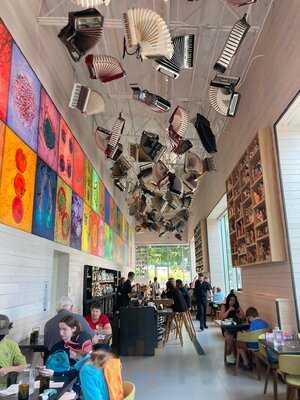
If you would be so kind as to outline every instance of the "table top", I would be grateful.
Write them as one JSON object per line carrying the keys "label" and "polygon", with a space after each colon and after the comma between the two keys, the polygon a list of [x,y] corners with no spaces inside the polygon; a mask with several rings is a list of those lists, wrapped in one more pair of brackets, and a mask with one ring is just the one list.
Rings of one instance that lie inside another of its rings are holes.
{"label": "table top", "polygon": [[273,342],[269,342],[265,340],[261,340],[260,342],[264,345],[262,346],[268,347],[279,355],[300,355],[300,340],[293,340],[285,341],[283,345],[275,346]]}

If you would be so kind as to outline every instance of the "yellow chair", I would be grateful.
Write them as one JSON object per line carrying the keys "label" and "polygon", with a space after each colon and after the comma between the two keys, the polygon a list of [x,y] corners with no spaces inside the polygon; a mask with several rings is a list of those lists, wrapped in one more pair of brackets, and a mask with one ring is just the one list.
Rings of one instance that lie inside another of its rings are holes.
{"label": "yellow chair", "polygon": [[[237,336],[237,346],[236,367],[236,373],[238,373],[241,356],[241,349],[239,349],[238,342],[245,343],[259,343],[259,338],[263,335],[269,330],[267,329],[261,329],[252,332],[248,331],[244,332],[239,332]],[[259,353],[259,347],[256,351],[256,349],[248,349],[248,352],[253,356],[257,374],[258,381],[259,380],[261,379],[260,368],[260,361],[258,357],[257,358],[257,353]]]}
{"label": "yellow chair", "polygon": [[124,400],[134,400],[135,398],[135,385],[132,383],[128,381],[124,381],[123,383],[124,395]]}
{"label": "yellow chair", "polygon": [[[270,376],[272,376],[273,382],[273,392],[274,400],[277,400],[278,396],[278,381],[277,376],[278,362],[272,362],[268,356],[266,349],[263,344],[259,341],[259,351],[253,355],[259,359],[259,361],[263,362],[266,366],[267,367],[265,377],[264,394],[267,394],[268,385]],[[265,338],[265,333],[264,333],[259,336],[258,340],[264,340]]]}
{"label": "yellow chair", "polygon": [[285,382],[287,385],[287,400],[294,400],[296,394],[298,394],[298,398],[300,398],[300,355],[279,355],[279,366],[278,371],[284,378]]}

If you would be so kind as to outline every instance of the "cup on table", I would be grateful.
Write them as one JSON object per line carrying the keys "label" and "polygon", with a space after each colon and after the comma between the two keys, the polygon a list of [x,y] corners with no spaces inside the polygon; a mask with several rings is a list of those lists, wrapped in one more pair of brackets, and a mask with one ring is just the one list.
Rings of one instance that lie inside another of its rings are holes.
{"label": "cup on table", "polygon": [[50,385],[50,376],[45,376],[41,375],[40,378],[40,382],[39,393],[43,393],[46,389],[49,389]]}
{"label": "cup on table", "polygon": [[20,383],[18,389],[18,400],[28,400],[29,396],[29,384],[27,383]]}

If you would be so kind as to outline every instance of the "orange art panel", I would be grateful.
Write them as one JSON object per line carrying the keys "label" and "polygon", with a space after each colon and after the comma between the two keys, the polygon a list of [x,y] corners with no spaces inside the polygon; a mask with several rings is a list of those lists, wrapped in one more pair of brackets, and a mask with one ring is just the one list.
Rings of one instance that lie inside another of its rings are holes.
{"label": "orange art panel", "polygon": [[73,143],[74,139],[71,130],[61,116],[60,123],[60,127],[59,148],[58,167],[57,171],[59,176],[72,188],[73,166]]}
{"label": "orange art panel", "polygon": [[74,139],[73,144],[73,191],[75,191],[83,200],[84,196],[84,187],[85,165],[85,155],[78,142]]}
{"label": "orange art panel", "polygon": [[69,246],[70,242],[71,222],[71,212],[72,192],[71,188],[66,185],[58,176],[57,181],[56,206],[55,225],[55,235],[54,240],[59,243]]}
{"label": "orange art panel", "polygon": [[5,133],[5,129],[6,127],[4,123],[0,120],[0,178],[1,176],[2,167],[3,151],[4,141]]}
{"label": "orange art panel", "polygon": [[5,138],[3,152],[2,168],[0,188],[0,222],[31,233],[35,181],[36,163],[37,158],[35,153],[10,129],[6,126]]}

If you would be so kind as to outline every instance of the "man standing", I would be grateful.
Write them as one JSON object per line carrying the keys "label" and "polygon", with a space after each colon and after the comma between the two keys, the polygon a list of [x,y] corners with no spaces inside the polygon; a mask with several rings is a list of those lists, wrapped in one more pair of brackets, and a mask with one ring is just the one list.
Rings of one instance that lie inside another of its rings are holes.
{"label": "man standing", "polygon": [[121,307],[125,307],[129,305],[132,291],[132,284],[135,275],[134,272],[129,272],[128,274],[128,278],[123,285],[121,289],[121,294],[120,305]]}
{"label": "man standing", "polygon": [[93,337],[95,336],[95,332],[90,328],[87,322],[84,317],[78,314],[73,313],[73,303],[71,299],[67,296],[63,296],[60,300],[58,306],[57,313],[54,317],[47,321],[44,328],[44,345],[48,348],[49,352],[55,344],[62,340],[59,333],[59,322],[66,316],[70,315],[74,317],[80,324],[83,331],[89,334]]}
{"label": "man standing", "polygon": [[204,275],[202,273],[198,273],[198,278],[195,283],[195,296],[197,303],[197,318],[200,322],[200,328],[202,331],[207,328],[206,322],[207,302],[207,296],[209,291],[210,293],[212,289],[210,283],[205,281],[204,279]]}
{"label": "man standing", "polygon": [[157,277],[154,277],[154,281],[152,285],[151,284],[153,298],[156,299],[158,296],[159,298],[160,290],[160,286],[158,282]]}

